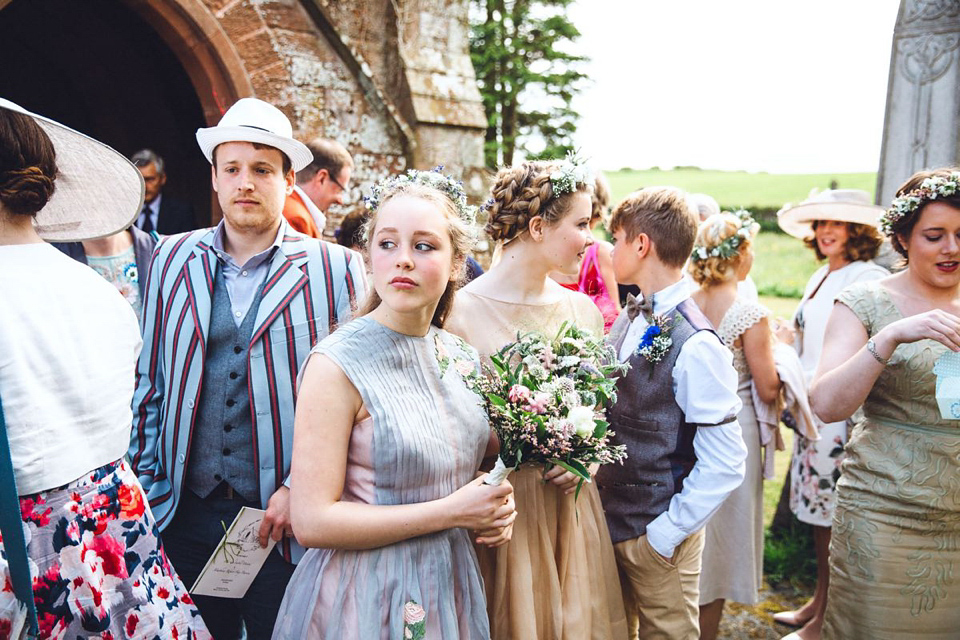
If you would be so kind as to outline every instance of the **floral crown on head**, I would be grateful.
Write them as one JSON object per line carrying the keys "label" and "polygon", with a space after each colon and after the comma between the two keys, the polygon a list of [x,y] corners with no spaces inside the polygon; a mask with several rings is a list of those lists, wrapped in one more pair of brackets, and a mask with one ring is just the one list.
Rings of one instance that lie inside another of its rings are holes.
{"label": "floral crown on head", "polygon": [[576,191],[579,184],[592,184],[595,179],[593,173],[587,165],[585,160],[579,157],[578,152],[570,151],[563,160],[559,161],[556,168],[549,174],[554,196],[558,197]]}
{"label": "floral crown on head", "polygon": [[471,225],[476,223],[477,207],[468,204],[462,181],[453,178],[441,172],[444,165],[440,165],[431,170],[425,171],[410,169],[404,174],[390,176],[378,182],[372,187],[370,196],[364,196],[365,207],[372,212],[378,209],[385,194],[393,189],[402,187],[406,185],[417,184],[434,188],[440,191],[452,201],[459,216],[462,220]]}
{"label": "floral crown on head", "polygon": [[[549,175],[554,198],[575,192],[580,184],[591,184],[596,180],[592,171],[587,165],[585,160],[579,157],[578,152],[570,150],[562,161],[548,161],[556,165]],[[494,199],[490,197],[481,207],[481,211],[488,211],[494,205]]]}
{"label": "floral crown on head", "polygon": [[880,218],[880,228],[884,235],[891,238],[894,234],[894,227],[899,221],[915,212],[925,202],[939,198],[952,196],[960,192],[960,172],[954,171],[947,176],[934,176],[924,179],[919,187],[893,199],[889,208]]}
{"label": "floral crown on head", "polygon": [[[694,246],[690,261],[695,262],[704,261],[711,257],[719,257],[725,259],[730,259],[738,253],[739,248],[744,241],[752,237],[759,231],[760,225],[755,221],[750,212],[744,209],[740,209],[729,214],[739,219],[739,228],[733,235],[729,236],[713,247],[699,246]],[[723,221],[722,219],[713,220],[713,224]]]}

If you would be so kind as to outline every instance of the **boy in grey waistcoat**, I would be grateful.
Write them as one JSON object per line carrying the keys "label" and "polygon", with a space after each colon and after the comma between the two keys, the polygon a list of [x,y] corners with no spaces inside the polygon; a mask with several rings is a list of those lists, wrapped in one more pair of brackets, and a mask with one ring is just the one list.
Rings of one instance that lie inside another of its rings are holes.
{"label": "boy in grey waistcoat", "polygon": [[692,250],[697,229],[697,215],[684,192],[670,187],[653,187],[629,194],[614,210],[610,227],[615,239],[613,262],[617,282],[639,286],[642,301],[630,298],[608,335],[621,360],[632,367],[618,382],[618,401],[608,414],[616,443],[627,446],[628,458],[624,465],[601,466],[597,479],[618,562],[631,638],[698,639],[698,590],[704,524],[743,479],[746,451],[737,417],[742,405],[737,395],[737,376],[730,351],[720,341],[706,317],[689,297],[689,286],[683,278],[683,268]]}

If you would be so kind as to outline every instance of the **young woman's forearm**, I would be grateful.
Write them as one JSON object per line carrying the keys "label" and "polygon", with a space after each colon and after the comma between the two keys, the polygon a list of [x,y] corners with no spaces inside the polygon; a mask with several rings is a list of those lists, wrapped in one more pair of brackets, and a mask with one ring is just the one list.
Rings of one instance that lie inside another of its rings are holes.
{"label": "young woman's forearm", "polygon": [[380,547],[415,537],[455,527],[454,516],[448,508],[444,508],[444,499],[421,503],[400,505],[376,505],[339,501],[318,509],[312,516],[293,518],[293,530],[298,542],[305,547],[318,547],[359,550]]}

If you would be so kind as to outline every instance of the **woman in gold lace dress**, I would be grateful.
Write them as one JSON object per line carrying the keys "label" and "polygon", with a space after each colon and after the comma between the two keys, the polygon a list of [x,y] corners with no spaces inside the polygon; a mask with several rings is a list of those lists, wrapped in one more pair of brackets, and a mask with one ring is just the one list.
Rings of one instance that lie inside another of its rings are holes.
{"label": "woman in gold lace dress", "polygon": [[[477,549],[486,589],[491,635],[494,640],[621,640],[627,637],[626,619],[612,544],[595,484],[584,484],[575,502],[576,476],[557,467],[545,473],[543,468],[523,467],[508,477],[514,486],[517,514],[511,543],[493,550]],[[486,228],[494,240],[503,243],[501,261],[458,292],[445,326],[452,333],[460,335],[485,357],[517,339],[518,332],[538,331],[552,338],[565,321],[603,336],[603,317],[588,296],[564,288],[547,276],[553,271],[576,275],[585,249],[593,242],[589,227],[592,206],[586,181],[571,163],[532,162],[502,170],[497,177]]]}
{"label": "woman in gold lace dress", "polygon": [[880,226],[907,263],[906,270],[881,280],[854,284],[840,294],[828,323],[823,351],[811,394],[813,409],[825,423],[847,418],[863,402],[864,416],[850,436],[842,469],[833,528],[830,587],[823,637],[829,639],[956,638],[960,628],[960,581],[955,575],[960,568],[960,420],[944,417],[937,403],[935,364],[943,354],[960,351],[960,169],[942,169],[916,173],[901,187]]}

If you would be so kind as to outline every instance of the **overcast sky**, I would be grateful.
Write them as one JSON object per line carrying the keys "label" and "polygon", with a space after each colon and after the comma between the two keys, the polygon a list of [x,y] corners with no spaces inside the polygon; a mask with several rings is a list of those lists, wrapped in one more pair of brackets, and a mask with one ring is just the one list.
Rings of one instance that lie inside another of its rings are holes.
{"label": "overcast sky", "polygon": [[792,173],[811,172],[875,171],[878,167],[893,29],[900,1],[896,0],[578,0],[568,13],[583,35],[577,48],[592,58],[586,70],[591,80],[575,104],[582,117],[577,141],[585,156],[602,169],[665,167],[691,165],[709,168]]}

